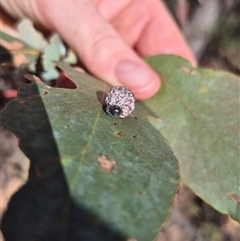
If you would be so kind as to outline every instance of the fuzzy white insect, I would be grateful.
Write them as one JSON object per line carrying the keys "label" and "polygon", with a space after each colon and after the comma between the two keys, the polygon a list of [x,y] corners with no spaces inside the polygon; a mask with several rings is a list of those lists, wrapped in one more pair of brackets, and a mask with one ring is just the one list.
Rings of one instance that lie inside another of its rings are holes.
{"label": "fuzzy white insect", "polygon": [[132,112],[135,108],[135,100],[134,95],[127,87],[121,86],[114,86],[106,96],[105,103],[107,104],[106,111],[109,116],[124,118],[131,114]]}

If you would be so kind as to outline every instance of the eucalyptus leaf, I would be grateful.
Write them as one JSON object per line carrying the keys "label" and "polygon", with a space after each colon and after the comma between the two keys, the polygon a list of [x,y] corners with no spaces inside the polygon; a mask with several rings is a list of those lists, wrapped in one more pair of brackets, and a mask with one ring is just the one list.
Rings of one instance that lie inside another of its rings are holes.
{"label": "eucalyptus leaf", "polygon": [[240,169],[239,152],[240,148],[239,127],[239,102],[240,92],[239,77],[229,73],[198,68],[193,68],[188,61],[176,56],[156,56],[147,58],[146,61],[160,74],[162,81],[162,86],[159,92],[151,99],[144,101],[145,105],[156,114],[160,118],[149,118],[151,122],[167,139],[180,163],[180,173],[182,181],[206,202],[222,213],[228,213],[235,219],[240,221],[240,211],[239,207],[240,189]]}
{"label": "eucalyptus leaf", "polygon": [[[76,64],[77,58],[75,54],[71,49],[67,49],[62,40],[60,36],[56,33],[54,33],[47,38],[45,38],[43,34],[35,28],[33,22],[28,19],[24,19],[18,23],[17,26],[22,41],[33,47],[35,49],[41,52],[41,56],[39,64],[41,64],[41,71],[40,76],[43,80],[47,81],[57,79],[60,73],[56,69],[56,67],[53,61],[59,61],[61,60],[67,63],[72,64]],[[31,66],[30,70],[35,71],[35,66]]]}
{"label": "eucalyptus leaf", "polygon": [[39,51],[43,51],[43,50],[48,43],[41,32],[36,30],[34,26],[32,21],[29,19],[24,19],[17,24],[17,28],[19,32],[21,40],[25,42],[29,45],[38,50]]}
{"label": "eucalyptus leaf", "polygon": [[58,34],[54,34],[50,37],[49,42],[50,43],[46,45],[42,56],[42,62],[44,71],[43,72],[41,76],[43,79],[47,80],[56,79],[59,75],[59,74],[54,63],[53,62],[54,60],[57,61],[61,59],[66,53],[66,48],[62,42],[62,41],[59,35]]}
{"label": "eucalyptus leaf", "polygon": [[66,54],[66,56],[63,60],[63,62],[70,64],[76,64],[78,60],[77,61],[77,57],[74,51],[70,49],[69,49]]}
{"label": "eucalyptus leaf", "polygon": [[132,237],[139,241],[151,241],[157,234],[158,230],[167,217],[173,198],[179,184],[178,162],[165,139],[149,122],[147,118],[152,113],[138,101],[133,115],[124,119],[109,117],[104,110],[103,101],[105,94],[109,89],[107,85],[84,73],[80,73],[62,62],[57,64],[76,85],[76,89],[58,89],[47,86],[35,77],[30,77],[33,81],[30,85],[23,84],[19,90],[18,99],[9,103],[2,113],[2,125],[12,131],[19,139],[21,148],[31,161],[29,181],[13,198],[3,219],[3,232],[6,240],[31,240],[95,240],[127,240]]}

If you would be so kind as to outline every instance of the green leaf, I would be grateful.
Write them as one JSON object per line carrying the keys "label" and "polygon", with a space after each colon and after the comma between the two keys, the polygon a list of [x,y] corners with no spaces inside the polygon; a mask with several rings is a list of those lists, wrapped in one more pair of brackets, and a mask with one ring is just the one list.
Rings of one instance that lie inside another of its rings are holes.
{"label": "green leaf", "polygon": [[66,49],[59,35],[58,34],[54,34],[49,37],[49,39],[46,39],[41,32],[36,29],[35,28],[32,21],[28,19],[23,19],[23,20],[19,22],[17,27],[19,31],[22,40],[40,51],[41,51],[42,55],[41,62],[43,71],[40,73],[41,78],[47,81],[55,79],[59,76],[59,72],[57,71],[55,66],[53,62],[52,63],[53,60],[58,61],[63,57],[64,57],[66,53]]}
{"label": "green leaf", "polygon": [[59,74],[54,63],[53,64],[53,60],[57,61],[61,59],[66,53],[66,49],[59,35],[58,34],[54,34],[50,37],[49,42],[49,43],[44,49],[44,50],[42,58],[42,62],[44,71],[41,76],[43,79],[47,80],[56,79],[59,75]]}
{"label": "green leaf", "polygon": [[[18,23],[17,27],[19,31],[20,37],[21,35],[21,40],[27,43],[31,46],[40,51],[42,55],[41,62],[42,66],[42,71],[40,74],[41,78],[46,81],[57,79],[60,73],[56,70],[56,67],[52,61],[58,61],[62,60],[71,64],[75,64],[77,62],[77,58],[72,50],[66,48],[59,35],[55,33],[51,35],[47,40],[42,33],[35,28],[32,21],[28,19],[24,19]],[[35,71],[35,69],[30,69]]]}
{"label": "green leaf", "polygon": [[21,39],[28,44],[39,51],[43,51],[43,50],[48,43],[41,32],[37,31],[33,25],[33,23],[31,20],[27,19],[24,19],[17,24],[17,28],[19,32]]}
{"label": "green leaf", "polygon": [[19,90],[18,99],[8,104],[2,114],[2,124],[11,130],[19,138],[21,147],[31,161],[30,179],[27,185],[14,197],[9,205],[9,209],[3,220],[3,234],[12,238],[15,234],[19,241],[33,239],[46,240],[126,240],[130,238],[135,238],[139,241],[150,241],[156,236],[159,228],[166,218],[179,182],[178,163],[172,152],[170,147],[161,135],[148,121],[146,116],[152,114],[140,103],[136,103],[135,117],[131,116],[124,119],[109,117],[103,109],[102,103],[104,96],[104,92],[110,90],[107,85],[86,74],[82,74],[63,63],[57,63],[76,84],[76,89],[58,89],[47,86],[38,80],[29,85],[22,85]]}
{"label": "green leaf", "polygon": [[157,119],[150,118],[151,122],[168,140],[172,148],[180,163],[180,174],[183,182],[189,187],[206,202],[222,213],[230,213],[233,218],[240,221],[239,202],[231,196],[239,196],[240,190],[239,133],[239,77],[223,72],[218,72],[206,69],[194,69],[186,60],[173,56],[158,56],[145,59],[161,75],[162,83],[161,90],[152,98],[143,103],[160,117]]}
{"label": "green leaf", "polygon": [[70,49],[69,49],[66,54],[66,56],[63,60],[63,62],[67,63],[71,65],[72,64],[76,64],[78,60],[77,61],[77,57],[74,51]]}

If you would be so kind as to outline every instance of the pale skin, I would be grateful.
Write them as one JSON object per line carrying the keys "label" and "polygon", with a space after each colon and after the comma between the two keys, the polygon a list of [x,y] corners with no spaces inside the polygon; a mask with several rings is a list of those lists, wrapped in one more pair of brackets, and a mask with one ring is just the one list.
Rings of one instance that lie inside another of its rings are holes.
{"label": "pale skin", "polygon": [[196,65],[196,61],[192,53],[182,35],[165,6],[160,0],[56,0],[1,0],[1,5],[8,13],[17,18],[25,16],[30,18],[47,29],[58,32],[67,44],[73,48],[84,65],[86,69],[99,78],[113,86],[118,85],[122,85],[131,89],[134,93],[137,99],[145,99],[154,95],[160,87],[161,81],[159,77],[141,58],[145,56],[161,54],[174,54],[186,58],[194,65]]}

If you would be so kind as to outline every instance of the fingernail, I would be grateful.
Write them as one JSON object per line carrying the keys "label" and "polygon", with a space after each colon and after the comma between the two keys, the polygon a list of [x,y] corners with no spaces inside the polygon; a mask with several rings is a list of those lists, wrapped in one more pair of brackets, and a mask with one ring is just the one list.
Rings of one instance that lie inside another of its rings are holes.
{"label": "fingernail", "polygon": [[140,92],[145,89],[149,86],[154,86],[154,82],[158,81],[155,75],[150,70],[145,67],[138,64],[130,60],[124,60],[119,63],[115,68],[115,72],[116,76],[121,84],[128,87],[133,91],[136,92]]}

